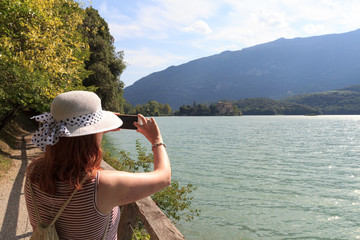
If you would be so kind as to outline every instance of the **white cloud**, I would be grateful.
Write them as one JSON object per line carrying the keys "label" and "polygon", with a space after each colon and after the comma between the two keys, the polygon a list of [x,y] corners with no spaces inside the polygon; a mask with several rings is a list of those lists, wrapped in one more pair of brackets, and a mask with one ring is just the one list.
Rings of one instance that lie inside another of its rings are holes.
{"label": "white cloud", "polygon": [[127,67],[121,77],[121,80],[124,81],[126,86],[133,84],[137,80],[154,72],[163,70],[171,65],[178,65],[182,63],[189,58],[179,55],[173,54],[167,51],[160,51],[157,49],[141,48],[139,49],[133,49],[127,50],[125,54],[124,59],[127,64]]}
{"label": "white cloud", "polygon": [[289,21],[286,15],[286,13],[280,11],[276,12],[271,12],[263,10],[265,9],[261,9],[254,12],[256,13],[251,14],[251,17],[255,20],[257,24],[262,25],[273,28],[283,28],[289,26]]}
{"label": "white cloud", "polygon": [[140,37],[143,35],[143,31],[140,26],[132,25],[125,25],[110,23],[108,25],[110,29],[111,33],[115,39],[116,40],[121,40],[125,38],[133,38]]}
{"label": "white cloud", "polygon": [[189,32],[193,32],[201,34],[210,34],[212,31],[208,24],[204,21],[203,20],[199,20],[195,22],[194,23],[187,27],[183,28],[184,31]]}
{"label": "white cloud", "polygon": [[153,68],[153,67],[169,65],[170,63],[184,61],[185,57],[180,55],[169,53],[171,52],[165,51],[160,51],[157,49],[144,48],[140,48],[138,49],[130,49],[126,51],[125,60],[128,64],[133,65],[141,66],[145,68]]}
{"label": "white cloud", "polygon": [[322,25],[318,24],[309,24],[305,25],[302,29],[305,30],[303,31],[312,35],[317,34],[324,32],[324,27]]}
{"label": "white cloud", "polygon": [[[339,32],[340,27],[347,27],[345,31],[359,26],[360,18],[358,11],[360,7],[360,1],[326,0],[269,0],[260,2],[251,0],[196,0],[171,0],[136,1],[132,4],[126,3],[131,6],[132,11],[125,12],[121,6],[115,7],[109,5],[110,1],[99,2],[100,10],[107,19],[113,35],[119,40],[127,38],[164,39],[175,35],[179,37],[179,31],[195,32],[207,35],[214,32],[218,37],[220,32],[229,32],[229,30],[237,29],[234,34],[223,35],[229,40],[237,40],[249,37],[250,31],[255,39],[267,32],[277,36],[284,33],[291,36],[305,34],[312,34],[321,28],[324,33]],[[242,36],[235,35],[247,33]],[[113,5],[117,1],[113,0]]]}
{"label": "white cloud", "polygon": [[360,14],[357,13],[360,8],[360,1],[322,0],[271,0],[263,1],[260,5],[257,1],[245,0],[241,1],[235,0],[224,0],[229,7],[227,12],[220,18],[221,24],[217,25],[209,19],[206,20],[212,26],[213,34],[206,36],[206,42],[211,38],[214,42],[212,46],[216,45],[216,42],[225,42],[236,44],[238,46],[250,46],[274,40],[282,37],[286,38],[305,37],[316,35],[344,32],[354,30],[360,27]]}
{"label": "white cloud", "polygon": [[193,30],[202,33],[208,33],[212,31],[204,20],[196,21],[199,19],[205,19],[211,16],[216,10],[218,5],[213,3],[212,1],[202,0],[193,1],[193,0],[172,1],[164,0],[155,0],[153,1],[147,1],[139,2],[133,6],[133,15],[124,17],[120,7],[114,9],[104,2],[100,4],[101,13],[106,16],[113,35],[118,36],[116,40],[133,37],[139,37],[157,39],[165,38],[180,31],[183,31],[184,27],[192,25]]}
{"label": "white cloud", "polygon": [[193,22],[197,19],[205,19],[211,17],[214,13],[218,7],[217,1],[199,0],[194,1],[192,0],[180,0],[176,1],[162,0],[156,0],[157,4],[156,7],[162,10],[161,14],[155,17],[167,19],[167,22],[175,23],[179,25],[188,24]]}

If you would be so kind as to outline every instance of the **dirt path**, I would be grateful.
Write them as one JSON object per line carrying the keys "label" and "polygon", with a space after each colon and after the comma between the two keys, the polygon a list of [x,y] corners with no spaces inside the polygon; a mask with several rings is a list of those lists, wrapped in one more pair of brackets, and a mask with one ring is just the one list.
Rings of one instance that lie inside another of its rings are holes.
{"label": "dirt path", "polygon": [[40,154],[40,150],[30,143],[31,137],[31,133],[21,135],[18,139],[20,145],[20,149],[12,151],[13,164],[9,171],[0,179],[0,223],[1,229],[0,236],[0,240],[8,240],[29,239],[32,232],[32,229],[29,222],[26,207],[24,195],[24,189],[25,171],[28,164],[32,159]]}

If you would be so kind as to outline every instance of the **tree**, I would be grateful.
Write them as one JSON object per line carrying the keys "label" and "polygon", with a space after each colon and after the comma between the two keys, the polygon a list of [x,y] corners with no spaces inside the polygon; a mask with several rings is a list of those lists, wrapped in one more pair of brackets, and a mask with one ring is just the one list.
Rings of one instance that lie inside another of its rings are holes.
{"label": "tree", "polygon": [[128,102],[125,101],[124,108],[126,114],[142,114],[146,116],[168,116],[172,115],[172,110],[169,104],[161,104],[154,100],[151,100],[145,104],[139,104],[134,107]]}
{"label": "tree", "polygon": [[123,52],[115,52],[115,48],[113,44],[114,40],[109,31],[108,25],[104,19],[99,15],[98,11],[90,7],[91,8],[86,8],[86,16],[83,25],[83,31],[87,38],[90,48],[91,53],[89,61],[86,61],[86,69],[91,71],[91,74],[83,82],[83,86],[93,86],[97,88],[96,92],[102,100],[103,108],[111,111],[124,112],[123,106],[124,102],[122,97],[124,85],[119,79],[126,66],[123,60]]}
{"label": "tree", "polygon": [[279,114],[294,115],[317,114],[321,114],[320,110],[309,106],[283,101],[278,101],[270,99],[262,98],[250,98],[246,99],[241,99],[232,103],[239,109],[241,109],[241,112],[245,115],[272,115]]}
{"label": "tree", "polygon": [[172,110],[169,104],[165,104],[164,106],[163,104],[162,110],[163,111],[161,111],[163,115],[171,115],[172,114]]}
{"label": "tree", "polygon": [[27,107],[40,111],[46,110],[54,97],[63,92],[76,89],[83,89],[82,80],[87,74],[84,67],[84,61],[89,55],[89,50],[82,34],[78,29],[84,16],[84,11],[77,2],[69,0],[11,0],[0,0],[0,102],[1,106],[0,119],[3,125],[19,111]]}
{"label": "tree", "polygon": [[160,115],[160,111],[159,106],[160,104],[156,101],[152,100],[150,101],[146,104],[145,105],[145,115],[148,116],[158,116]]}

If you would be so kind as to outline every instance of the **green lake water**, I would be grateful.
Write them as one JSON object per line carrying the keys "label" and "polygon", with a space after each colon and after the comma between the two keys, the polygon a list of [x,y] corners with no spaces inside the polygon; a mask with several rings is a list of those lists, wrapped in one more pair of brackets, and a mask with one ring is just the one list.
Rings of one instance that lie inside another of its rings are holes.
{"label": "green lake water", "polygon": [[[155,118],[160,127],[172,165],[172,176],[183,185],[190,183],[198,187],[192,195],[194,199],[191,207],[201,209],[202,213],[191,222],[181,221],[177,226],[187,239],[351,239],[360,239],[360,116],[243,116],[239,117],[161,117]],[[150,151],[150,145],[138,132],[127,130],[115,133],[110,133],[105,136],[106,148],[118,147],[131,153],[135,153],[135,142],[137,138]]]}

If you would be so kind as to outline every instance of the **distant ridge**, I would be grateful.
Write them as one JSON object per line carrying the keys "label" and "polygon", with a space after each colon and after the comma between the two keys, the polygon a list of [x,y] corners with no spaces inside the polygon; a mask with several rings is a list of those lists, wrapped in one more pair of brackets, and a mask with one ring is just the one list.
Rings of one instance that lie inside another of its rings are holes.
{"label": "distant ridge", "polygon": [[348,33],[334,34],[304,38],[286,39],[282,38],[277,40],[236,51],[227,51],[214,55],[194,60],[178,66],[172,66],[162,71],[153,73],[137,81],[132,85],[124,89],[124,98],[133,105],[146,103],[150,100],[155,100],[161,103],[169,103],[173,110],[184,104],[211,102],[223,99],[232,100],[260,97],[279,99],[296,94],[327,91],[360,83],[360,29]]}
{"label": "distant ridge", "polygon": [[326,92],[313,93],[288,97],[281,100],[284,102],[294,103],[304,105],[318,109],[324,114],[360,114],[360,85],[347,86],[349,87]]}

